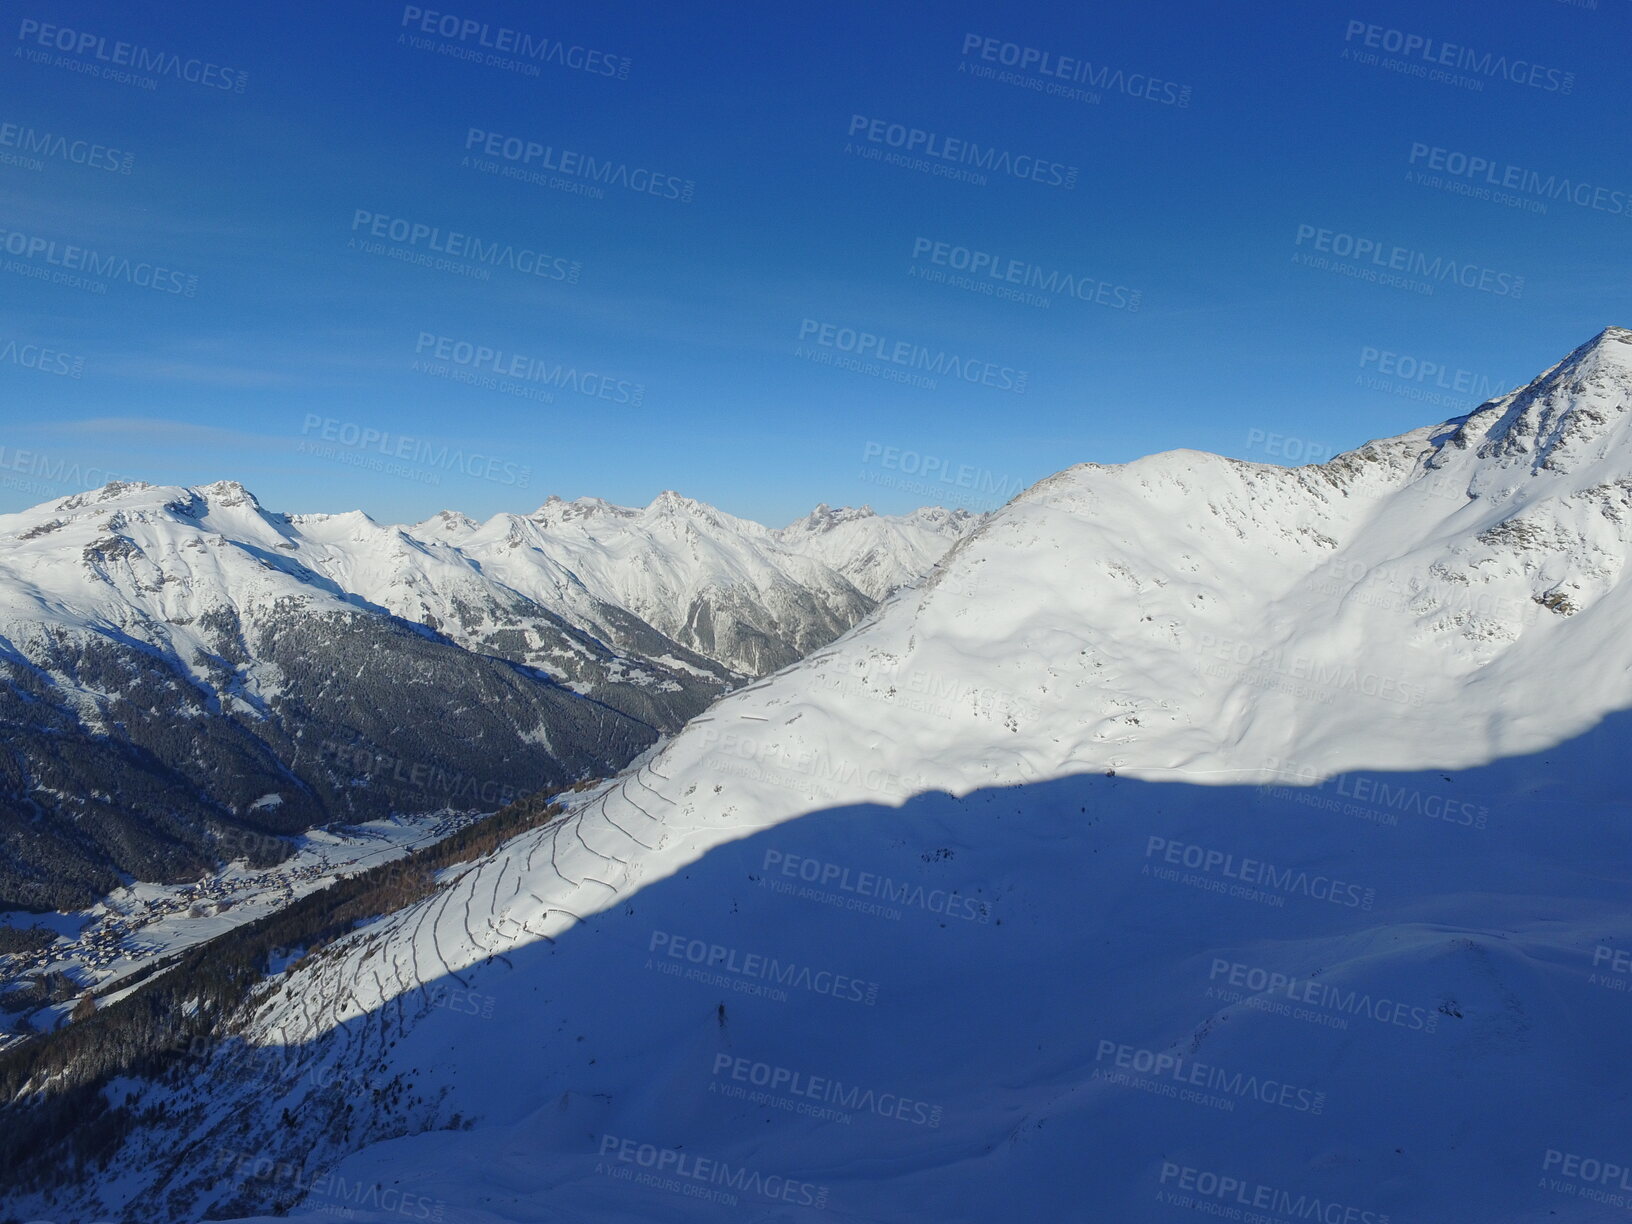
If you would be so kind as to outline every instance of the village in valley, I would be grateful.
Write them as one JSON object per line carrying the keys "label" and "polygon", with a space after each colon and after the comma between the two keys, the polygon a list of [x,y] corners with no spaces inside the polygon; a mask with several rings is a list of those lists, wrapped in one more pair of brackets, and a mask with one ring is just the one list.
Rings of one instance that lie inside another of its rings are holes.
{"label": "village in valley", "polygon": [[0,913],[0,959],[0,1049],[65,1023],[77,1008],[109,1001],[150,976],[187,948],[274,911],[333,880],[436,842],[479,819],[479,812],[442,812],[315,831],[290,841],[295,853],[274,867],[250,868],[241,858],[192,883],[171,885],[129,882],[92,908],[75,913]]}

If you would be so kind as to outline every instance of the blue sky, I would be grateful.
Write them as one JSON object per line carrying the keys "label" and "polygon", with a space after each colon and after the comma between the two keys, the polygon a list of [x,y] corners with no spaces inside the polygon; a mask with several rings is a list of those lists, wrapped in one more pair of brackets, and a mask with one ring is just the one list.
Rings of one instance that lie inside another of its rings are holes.
{"label": "blue sky", "polygon": [[[1632,206],[1625,57],[1632,7],[1532,1],[1429,12],[1414,4],[840,5],[537,6],[452,0],[453,7],[295,3],[269,9],[176,2],[142,14],[118,4],[25,4],[6,19],[0,105],[0,510],[23,508],[110,474],[172,484],[239,478],[270,507],[415,519],[449,506],[480,516],[585,493],[640,505],[667,487],[764,521],[786,522],[821,501],[896,511],[935,501],[981,509],[1060,467],[1186,446],[1271,462],[1301,461],[1450,416],[1543,368],[1608,323],[1632,324],[1625,300]],[[916,128],[916,166],[885,161]],[[72,247],[97,252],[100,277],[77,268]],[[614,180],[586,195],[588,158]],[[506,30],[526,35],[543,59],[518,55]],[[102,76],[103,70],[155,78],[156,88]]]}

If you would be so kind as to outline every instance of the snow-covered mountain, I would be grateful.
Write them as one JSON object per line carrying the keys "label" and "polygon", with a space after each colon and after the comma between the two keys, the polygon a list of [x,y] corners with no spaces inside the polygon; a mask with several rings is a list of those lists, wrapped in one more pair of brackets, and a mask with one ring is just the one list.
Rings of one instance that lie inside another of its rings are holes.
{"label": "snow-covered mountain", "polygon": [[[759,676],[787,665],[852,626],[886,595],[923,577],[946,550],[981,521],[967,512],[925,508],[903,516],[880,516],[867,507],[834,511],[825,506],[784,529],[772,530],[667,490],[642,509],[618,506],[597,498],[550,499],[532,515],[499,515],[483,525],[446,511],[409,530],[416,540],[452,544],[483,573],[620,643],[626,631],[605,609],[614,609],[740,675]],[[651,658],[657,652],[648,640],[635,638],[628,647]]]}
{"label": "snow-covered mountain", "polygon": [[1632,1148],[1619,1050],[1632,984],[1632,841],[1623,786],[1632,690],[1632,332],[1610,328],[1528,385],[1457,420],[1368,445],[1321,465],[1287,470],[1185,451],[1064,471],[1024,492],[836,644],[725,698],[555,820],[446,877],[436,894],[271,979],[236,1039],[281,1060],[275,1087],[238,1081],[226,1053],[202,1059],[183,1086],[119,1082],[133,1103],[121,1145],[107,1168],[64,1195],[15,1197],[23,1215],[187,1219],[290,1208],[292,1219],[434,1217],[471,1223],[759,1219],[1180,1221],[1194,1219],[1501,1222],[1609,1219]]}
{"label": "snow-covered mountain", "polygon": [[531,548],[573,574],[607,603],[621,607],[675,641],[742,674],[756,676],[780,668],[839,635],[866,614],[874,604],[838,572],[820,561],[780,547],[774,531],[669,491],[639,511],[588,498],[567,502],[554,498],[529,517],[501,516],[460,539],[461,549],[484,566],[515,550]]}
{"label": "snow-covered mountain", "polygon": [[[781,544],[773,531],[668,493],[640,512],[593,502],[551,502],[532,516],[501,514],[483,525],[448,511],[412,528],[379,524],[365,514],[289,515],[267,511],[244,486],[228,481],[192,489],[119,483],[0,518],[0,722],[0,808],[10,818],[1,831],[0,906],[77,904],[114,885],[120,872],[169,879],[198,874],[226,830],[246,827],[277,836],[326,820],[496,804],[492,799],[611,770],[730,688],[832,640],[875,606],[831,565]],[[912,520],[891,540],[901,555],[885,564],[903,580],[925,572],[938,528]]]}
{"label": "snow-covered mountain", "polygon": [[972,530],[982,518],[965,510],[926,507],[904,516],[880,516],[869,507],[835,509],[823,503],[807,516],[773,534],[785,548],[820,559],[873,600],[879,600],[922,577],[952,545]]}

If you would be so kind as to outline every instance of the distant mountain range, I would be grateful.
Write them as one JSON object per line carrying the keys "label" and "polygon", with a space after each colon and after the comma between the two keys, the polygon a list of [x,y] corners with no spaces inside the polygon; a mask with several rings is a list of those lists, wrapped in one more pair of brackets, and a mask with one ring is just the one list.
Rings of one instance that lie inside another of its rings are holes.
{"label": "distant mountain range", "polygon": [[175,880],[218,860],[233,830],[269,835],[253,843],[275,858],[279,837],[323,823],[445,808],[488,810],[521,793],[612,771],[734,686],[789,664],[847,631],[895,589],[916,579],[979,520],[965,513],[926,509],[901,517],[826,508],[776,531],[667,491],[643,509],[553,498],[534,514],[499,514],[483,524],[449,511],[414,526],[381,525],[362,513],[293,515],[267,511],[242,484],[226,481],[191,489],[120,482],[0,519],[0,909],[80,906],[126,877]]}

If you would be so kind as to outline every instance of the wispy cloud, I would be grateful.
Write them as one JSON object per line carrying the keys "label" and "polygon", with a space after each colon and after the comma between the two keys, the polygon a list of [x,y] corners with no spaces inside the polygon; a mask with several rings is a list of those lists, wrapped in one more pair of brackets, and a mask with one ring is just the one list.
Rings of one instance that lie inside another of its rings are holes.
{"label": "wispy cloud", "polygon": [[161,418],[103,417],[88,419],[24,423],[18,427],[46,436],[79,439],[118,440],[122,443],[163,443],[168,446],[227,447],[265,447],[269,444],[285,444],[291,440],[285,435],[259,433]]}
{"label": "wispy cloud", "polygon": [[305,380],[294,375],[258,367],[229,364],[192,362],[173,359],[146,357],[123,357],[100,363],[97,372],[110,377],[196,386],[238,389],[267,389],[286,388],[304,385]]}

